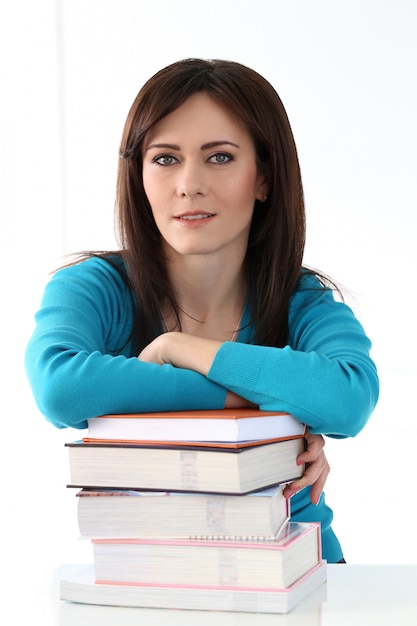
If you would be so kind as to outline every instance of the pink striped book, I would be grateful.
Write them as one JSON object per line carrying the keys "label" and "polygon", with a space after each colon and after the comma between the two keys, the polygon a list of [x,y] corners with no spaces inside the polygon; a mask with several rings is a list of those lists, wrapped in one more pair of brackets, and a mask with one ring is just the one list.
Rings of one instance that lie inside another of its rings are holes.
{"label": "pink striped book", "polygon": [[[304,606],[311,596],[314,600],[314,618],[320,617],[320,604],[326,597],[327,561],[321,561],[288,588],[265,589],[231,588],[166,585],[130,585],[119,583],[99,584],[95,582],[94,565],[67,565],[62,568],[60,582],[60,599],[69,602],[90,605],[163,609],[234,612],[265,614],[287,614]],[[296,614],[294,614],[294,626],[304,621],[307,617],[303,612],[298,623]],[[220,612],[213,622],[217,623],[221,617]],[[119,623],[121,616],[117,614],[115,623]],[[135,625],[141,615],[135,615]],[[181,618],[178,614],[174,617],[182,622]],[[212,620],[214,613],[210,613]]]}
{"label": "pink striped book", "polygon": [[100,583],[108,582],[135,585],[191,585],[195,587],[269,589],[288,587],[321,561],[320,524],[288,522],[277,539],[249,538],[240,537],[219,540],[207,539],[97,539],[92,541],[93,545],[96,581]]}

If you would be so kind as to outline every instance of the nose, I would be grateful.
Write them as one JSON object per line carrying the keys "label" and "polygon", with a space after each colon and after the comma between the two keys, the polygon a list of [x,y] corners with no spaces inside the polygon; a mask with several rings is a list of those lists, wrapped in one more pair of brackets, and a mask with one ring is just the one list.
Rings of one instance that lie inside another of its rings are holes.
{"label": "nose", "polygon": [[182,164],[178,171],[177,188],[177,196],[185,198],[192,198],[199,195],[205,195],[207,192],[208,186],[202,165],[195,163],[190,162]]}

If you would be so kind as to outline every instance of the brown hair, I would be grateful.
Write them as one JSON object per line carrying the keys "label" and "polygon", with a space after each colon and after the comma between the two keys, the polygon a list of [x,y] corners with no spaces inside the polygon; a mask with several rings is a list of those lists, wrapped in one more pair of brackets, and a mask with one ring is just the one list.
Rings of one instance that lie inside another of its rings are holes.
{"label": "brown hair", "polygon": [[194,93],[204,91],[245,125],[254,142],[259,170],[264,174],[268,187],[268,198],[261,206],[256,200],[246,259],[248,294],[256,334],[253,340],[260,345],[283,346],[288,342],[288,304],[300,277],[305,241],[305,215],[302,183],[296,147],[288,118],[280,98],[270,83],[255,71],[236,62],[217,60],[186,59],[172,64],[157,73],[145,83],[133,102],[126,121],[121,142],[117,183],[116,212],[119,239],[131,286],[137,299],[140,324],[136,322],[134,331],[139,350],[156,336],[162,304],[171,306],[178,319],[178,309],[168,277],[161,245],[161,238],[142,184],[142,148],[144,139],[152,127],[164,117],[179,107]]}

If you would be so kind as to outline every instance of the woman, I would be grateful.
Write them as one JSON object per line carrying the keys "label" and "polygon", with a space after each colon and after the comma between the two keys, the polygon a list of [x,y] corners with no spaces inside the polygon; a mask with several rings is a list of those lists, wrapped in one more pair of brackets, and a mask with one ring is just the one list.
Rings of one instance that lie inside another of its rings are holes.
{"label": "woman", "polygon": [[292,519],[322,522],[323,557],[333,563],[343,559],[341,547],[331,528],[332,513],[321,494],[328,472],[322,435],[337,437],[355,436],[365,425],[378,398],[378,377],[369,353],[370,342],[349,307],[333,298],[333,291],[321,275],[302,267],[305,236],[305,220],[302,185],[295,143],[283,105],[273,87],[257,73],[234,62],[189,59],[173,64],[157,73],[142,88],[128,113],[121,144],[116,203],[121,249],[116,253],[92,254],[56,273],[47,286],[26,355],[27,371],[39,409],[55,426],[85,428],[87,419],[101,414],[250,406],[290,412],[309,426],[308,449],[299,459],[310,464],[303,477],[287,487],[286,496],[292,496]]}

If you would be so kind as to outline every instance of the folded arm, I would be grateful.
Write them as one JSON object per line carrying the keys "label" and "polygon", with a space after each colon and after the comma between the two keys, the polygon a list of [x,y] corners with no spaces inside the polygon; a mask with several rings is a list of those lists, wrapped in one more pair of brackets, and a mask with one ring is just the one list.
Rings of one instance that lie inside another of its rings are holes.
{"label": "folded arm", "polygon": [[359,323],[349,308],[343,304],[334,302],[331,296],[327,295],[325,300],[299,313],[299,319],[293,319],[292,331],[294,347],[290,346],[279,348],[232,342],[221,343],[176,332],[163,334],[156,339],[139,355],[139,359],[196,371],[234,394],[233,398],[241,398],[265,410],[277,410],[289,412],[308,425],[311,433],[320,433],[337,437],[355,436],[364,427],[376,404],[379,390],[379,384],[375,366],[369,355],[370,343]]}

